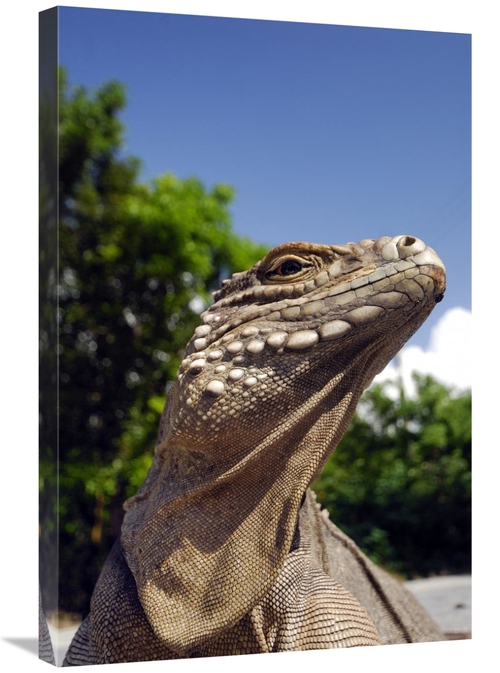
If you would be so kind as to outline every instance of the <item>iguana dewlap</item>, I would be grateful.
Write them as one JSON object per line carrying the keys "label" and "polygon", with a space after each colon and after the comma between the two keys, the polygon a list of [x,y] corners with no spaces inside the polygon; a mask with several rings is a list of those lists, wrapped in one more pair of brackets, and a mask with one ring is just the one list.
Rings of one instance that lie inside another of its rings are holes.
{"label": "iguana dewlap", "polygon": [[127,501],[122,533],[96,585],[90,613],[72,642],[65,665],[324,648],[442,639],[442,635],[414,598],[398,583],[374,565],[321,513],[308,488],[345,432],[364,389],[426,319],[445,291],[445,269],[437,254],[416,237],[396,236],[339,245],[292,243],[278,246],[247,272],[234,274],[214,296],[214,304],[202,315],[168,396],[152,467],[137,495]]}

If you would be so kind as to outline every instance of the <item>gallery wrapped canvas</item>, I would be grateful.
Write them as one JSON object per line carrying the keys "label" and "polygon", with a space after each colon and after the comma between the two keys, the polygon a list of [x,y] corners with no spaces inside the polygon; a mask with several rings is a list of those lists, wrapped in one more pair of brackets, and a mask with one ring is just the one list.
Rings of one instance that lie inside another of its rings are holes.
{"label": "gallery wrapped canvas", "polygon": [[[458,214],[454,259],[446,232],[429,225],[445,170],[459,186],[460,203],[468,202],[469,36],[307,24],[61,7],[40,13],[40,658],[49,663],[72,666],[433,642],[470,637],[470,625],[450,628],[430,614],[403,580],[439,574],[466,575],[470,572],[470,391],[460,380],[455,388],[441,376],[440,359],[413,377],[391,363],[411,338],[424,340],[445,314],[447,302],[468,304],[468,288],[454,284],[470,232],[467,211]],[[464,137],[458,140],[440,114],[443,101],[453,108]],[[439,106],[433,96],[458,60],[460,75],[442,89]],[[454,319],[468,319],[467,309],[455,310]]]}

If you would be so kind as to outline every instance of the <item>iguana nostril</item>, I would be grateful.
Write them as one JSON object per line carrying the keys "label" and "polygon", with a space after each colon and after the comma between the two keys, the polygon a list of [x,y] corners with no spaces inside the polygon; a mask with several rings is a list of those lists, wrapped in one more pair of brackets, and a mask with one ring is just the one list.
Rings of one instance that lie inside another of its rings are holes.
{"label": "iguana nostril", "polygon": [[415,243],[417,239],[413,237],[409,236],[404,236],[400,241],[400,245],[404,247],[410,247]]}
{"label": "iguana nostril", "polygon": [[390,259],[391,249],[393,245],[397,251],[392,252],[401,259],[405,259],[418,253],[423,252],[426,248],[425,243],[415,236],[403,235],[398,237],[393,238],[390,243],[386,245],[388,249],[385,256]]}

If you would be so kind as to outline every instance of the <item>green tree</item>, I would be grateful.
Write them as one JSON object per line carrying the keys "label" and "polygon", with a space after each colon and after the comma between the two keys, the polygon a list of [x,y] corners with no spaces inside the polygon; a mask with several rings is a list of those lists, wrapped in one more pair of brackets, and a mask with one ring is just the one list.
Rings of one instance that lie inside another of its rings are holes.
{"label": "green tree", "polygon": [[470,572],[471,554],[471,393],[457,395],[430,377],[414,374],[418,394],[409,400],[400,386],[389,383],[375,386],[365,393],[349,430],[329,460],[323,472],[313,485],[319,500],[329,511],[332,519],[355,540],[372,559],[389,569],[406,577],[455,572]]}
{"label": "green tree", "polygon": [[122,153],[124,127],[118,117],[126,102],[124,86],[112,81],[91,92],[81,87],[71,89],[63,70],[60,82],[59,121],[59,322],[60,604],[64,610],[85,613],[99,571],[121,526],[123,500],[134,493],[144,478],[151,461],[168,382],[174,378],[184,348],[221,277],[249,267],[267,250],[232,232],[229,207],[234,194],[231,187],[220,184],[208,190],[195,178],[180,180],[166,173],[148,184],[139,183],[139,161]]}
{"label": "green tree", "polygon": [[41,64],[39,122],[39,238],[40,242],[39,257],[39,442],[40,449],[39,464],[40,497],[39,502],[39,525],[40,529],[39,548],[40,567],[44,569],[43,584],[45,608],[51,611],[57,610],[58,583],[57,568],[54,561],[58,553],[58,529],[57,520],[58,492],[57,454],[58,444],[58,425],[55,411],[57,406],[57,355],[56,351],[58,330],[56,322],[57,295],[57,202],[53,196],[57,190],[57,72],[50,69],[50,64]]}

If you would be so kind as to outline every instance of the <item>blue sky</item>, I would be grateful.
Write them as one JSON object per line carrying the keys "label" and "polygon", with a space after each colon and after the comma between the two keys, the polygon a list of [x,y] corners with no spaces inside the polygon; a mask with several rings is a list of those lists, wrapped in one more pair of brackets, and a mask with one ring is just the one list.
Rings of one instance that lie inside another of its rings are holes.
{"label": "blue sky", "polygon": [[115,78],[127,85],[128,104],[122,118],[126,126],[126,151],[142,159],[144,181],[168,171],[180,177],[197,176],[208,187],[221,181],[233,185],[238,193],[232,208],[234,230],[271,246],[295,239],[335,244],[403,233],[416,235],[436,249],[448,268],[448,289],[445,299],[411,342],[426,347],[432,327],[447,310],[457,305],[470,310],[470,35],[464,34],[176,15],[64,7],[60,9],[59,60],[68,70],[70,82],[91,88]]}

